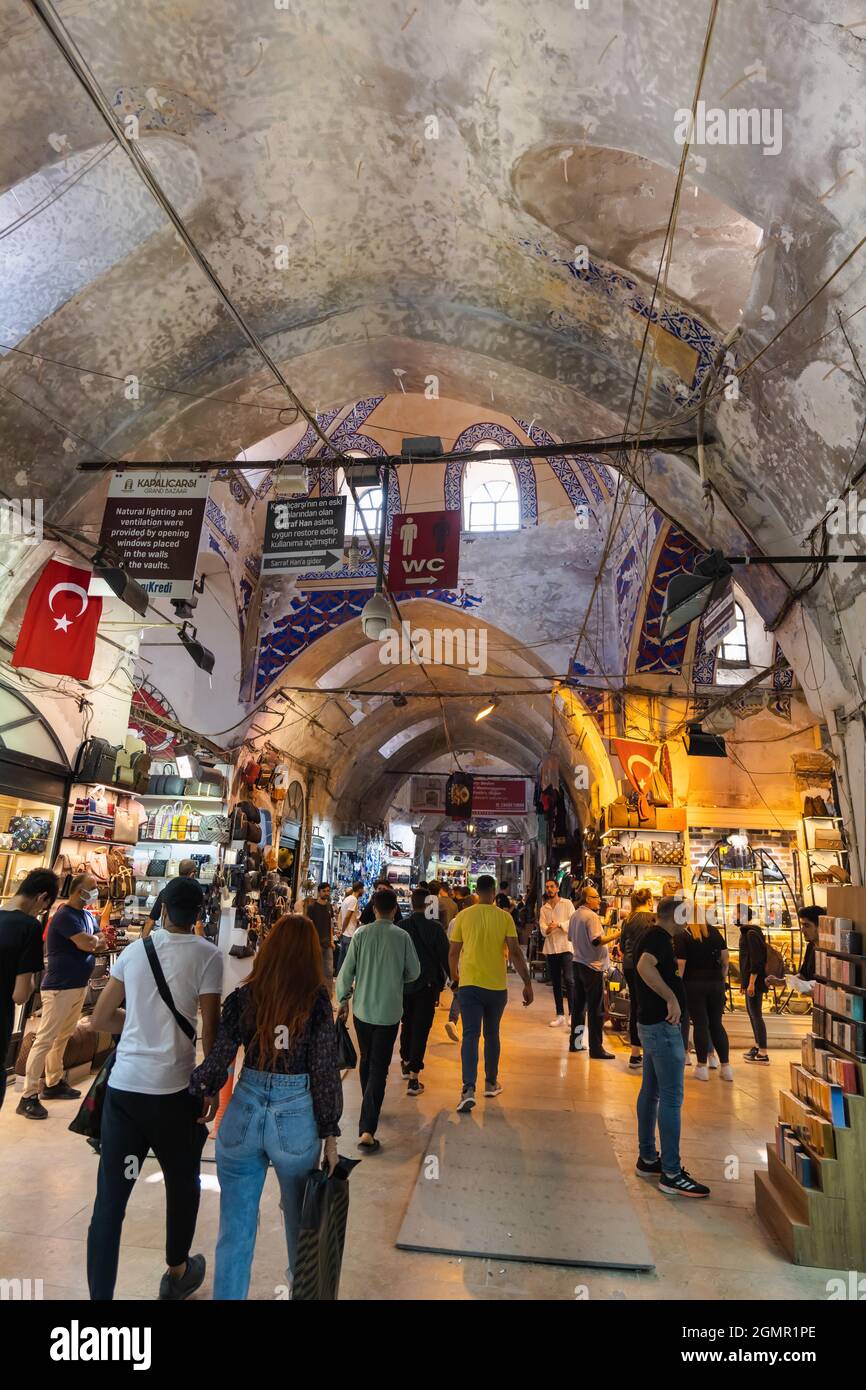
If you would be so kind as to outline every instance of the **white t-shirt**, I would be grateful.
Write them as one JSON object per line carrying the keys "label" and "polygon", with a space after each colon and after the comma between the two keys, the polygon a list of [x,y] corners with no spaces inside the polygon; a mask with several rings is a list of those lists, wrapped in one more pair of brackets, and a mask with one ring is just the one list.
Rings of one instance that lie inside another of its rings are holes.
{"label": "white t-shirt", "polygon": [[543,955],[571,953],[572,949],[568,934],[568,928],[574,909],[573,903],[558,897],[555,903],[545,902],[540,909],[539,920],[544,938]]}
{"label": "white t-shirt", "polygon": [[340,905],[340,918],[341,934],[351,938],[358,925],[358,898],[353,894],[348,894],[342,901]]}
{"label": "white t-shirt", "polygon": [[[169,1094],[185,1090],[196,1061],[195,1045],[183,1032],[160,995],[142,940],[132,943],[116,958],[110,976],[123,984],[126,997],[126,1018],[108,1084],[115,1089],[146,1094]],[[222,993],[223,958],[218,948],[201,937],[155,929],[150,935],[177,1011],[196,1027],[199,995]]]}

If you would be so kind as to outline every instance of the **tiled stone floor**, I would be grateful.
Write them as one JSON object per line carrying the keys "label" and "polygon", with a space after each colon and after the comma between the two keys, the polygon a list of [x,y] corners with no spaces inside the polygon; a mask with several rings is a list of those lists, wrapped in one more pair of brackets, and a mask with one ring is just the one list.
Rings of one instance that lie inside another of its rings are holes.
{"label": "tiled stone floor", "polygon": [[[355,1170],[341,1290],[343,1299],[794,1299],[823,1299],[831,1272],[793,1267],[755,1219],[752,1174],[765,1163],[765,1142],[774,1129],[777,1089],[786,1082],[792,1051],[779,1051],[769,1068],[749,1067],[735,1054],[735,1084],[723,1084],[715,1072],[705,1085],[687,1074],[682,1157],[689,1170],[712,1186],[712,1198],[702,1203],[666,1198],[634,1175],[635,1141],[634,1103],[640,1082],[626,1067],[627,1051],[614,1041],[617,1060],[603,1064],[567,1052],[567,1030],[547,1027],[552,1011],[550,990],[538,987],[533,1007],[523,1009],[515,984],[505,1016],[501,1098],[484,1103],[542,1112],[563,1107],[603,1116],[628,1190],[657,1263],[654,1273],[605,1272],[398,1251],[394,1245],[433,1119],[441,1108],[455,1105],[459,1089],[458,1049],[444,1033],[445,1010],[438,1009],[428,1054],[424,1096],[409,1100],[393,1066],[380,1131],[383,1149]],[[54,1103],[49,1120],[37,1123],[14,1115],[19,1093],[11,1087],[0,1120],[0,1277],[42,1278],[46,1299],[86,1298],[84,1245],[94,1192],[97,1161],[85,1141],[66,1130],[75,1103]],[[153,1299],[163,1267],[163,1190],[158,1166],[150,1160],[129,1204],[116,1297],[126,1299]],[[264,1192],[251,1298],[275,1299],[284,1277],[285,1254],[276,1183],[270,1174]],[[212,1261],[219,1207],[215,1164],[205,1164],[196,1247]],[[359,1094],[356,1075],[346,1080],[343,1152],[354,1157]],[[579,1193],[567,1190],[550,1194],[565,1219],[579,1219]],[[210,1275],[198,1298],[210,1296]]]}

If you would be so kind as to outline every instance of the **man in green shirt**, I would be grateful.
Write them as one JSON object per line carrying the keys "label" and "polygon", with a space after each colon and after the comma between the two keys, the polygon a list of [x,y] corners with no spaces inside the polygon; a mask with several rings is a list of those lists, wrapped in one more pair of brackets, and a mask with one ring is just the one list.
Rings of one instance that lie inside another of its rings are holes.
{"label": "man in green shirt", "polygon": [[394,924],[398,900],[393,889],[385,887],[377,890],[372,900],[376,920],[359,927],[352,935],[344,962],[338,975],[336,991],[340,1018],[348,1019],[348,998],[353,995],[353,1013],[360,1054],[359,1075],[362,1091],[362,1103],[359,1122],[359,1147],[373,1152],[381,1147],[375,1135],[384,1097],[388,1070],[403,1011],[403,987],[418,978],[422,970],[410,934]]}
{"label": "man in green shirt", "polygon": [[528,967],[517,937],[517,930],[511,914],[495,905],[496,881],[491,875],[481,875],[477,881],[478,903],[459,912],[453,920],[449,953],[449,970],[452,980],[459,980],[459,1000],[463,1023],[463,1034],[461,1058],[463,1087],[457,1110],[464,1113],[474,1107],[480,1036],[484,1026],[485,1097],[495,1097],[503,1090],[497,1079],[500,1053],[500,1022],[507,1000],[506,954],[523,981],[523,1000],[525,1007],[533,1001],[533,991]]}

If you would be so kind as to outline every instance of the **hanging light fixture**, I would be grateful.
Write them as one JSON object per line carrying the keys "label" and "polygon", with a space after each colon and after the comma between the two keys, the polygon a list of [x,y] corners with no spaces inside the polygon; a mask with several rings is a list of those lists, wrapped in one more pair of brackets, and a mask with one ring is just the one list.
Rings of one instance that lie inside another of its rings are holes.
{"label": "hanging light fixture", "polygon": [[210,675],[213,671],[215,663],[215,655],[197,639],[197,629],[185,622],[178,632],[179,638],[196,666]]}
{"label": "hanging light fixture", "polygon": [[493,699],[478,712],[475,717],[475,722],[479,722],[489,716],[498,706],[500,701],[498,696],[494,696]]}

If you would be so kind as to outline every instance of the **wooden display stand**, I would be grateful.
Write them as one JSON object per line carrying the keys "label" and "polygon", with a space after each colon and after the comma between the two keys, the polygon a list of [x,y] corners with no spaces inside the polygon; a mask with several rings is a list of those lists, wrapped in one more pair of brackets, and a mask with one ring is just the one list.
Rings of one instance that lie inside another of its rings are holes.
{"label": "wooden display stand", "polygon": [[[815,1267],[866,1271],[866,1081],[866,1060],[821,1039],[831,1052],[857,1063],[860,1094],[845,1095],[848,1126],[832,1125],[835,1157],[812,1155],[821,1188],[805,1188],[779,1158],[774,1143],[768,1144],[768,1171],[755,1173],[757,1213],[766,1226],[777,1236],[793,1263]],[[827,915],[852,918],[855,930],[866,936],[866,888],[855,886],[833,887],[827,887]],[[863,957],[843,957],[864,965]]]}

